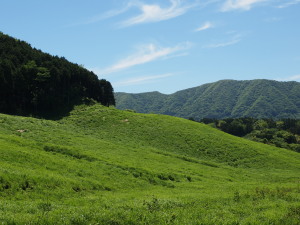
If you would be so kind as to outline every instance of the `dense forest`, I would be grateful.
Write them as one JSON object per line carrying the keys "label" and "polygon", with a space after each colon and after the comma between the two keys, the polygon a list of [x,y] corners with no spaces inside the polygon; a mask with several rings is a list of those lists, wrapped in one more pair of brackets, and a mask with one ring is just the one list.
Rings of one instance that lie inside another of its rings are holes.
{"label": "dense forest", "polygon": [[275,119],[288,118],[300,119],[300,82],[282,82],[260,79],[258,80],[239,81],[233,80],[223,80],[180,91],[173,94],[167,95],[156,92],[136,94],[120,93],[116,93],[116,105],[118,109],[131,109],[141,113],[157,113],[186,118],[192,117],[198,120],[205,118],[215,118],[219,119],[226,118],[239,118],[243,117],[264,118],[271,118]]}
{"label": "dense forest", "polygon": [[[284,119],[280,120],[266,119],[242,118],[235,118],[237,119],[230,118],[218,120],[218,119],[204,118],[198,122],[208,124],[225,132],[233,135],[246,138],[255,141],[292,150],[300,153],[300,119]],[[194,120],[192,117],[190,120]]]}
{"label": "dense forest", "polygon": [[113,92],[113,88],[109,82],[103,79],[99,80],[95,74],[76,64],[68,62],[64,57],[53,56],[31,47],[28,43],[11,37],[0,32],[0,113],[19,115],[29,115],[43,117],[52,117],[62,113],[68,112],[76,104],[82,103],[82,101],[89,102],[98,102],[106,106],[115,105],[115,101]]}

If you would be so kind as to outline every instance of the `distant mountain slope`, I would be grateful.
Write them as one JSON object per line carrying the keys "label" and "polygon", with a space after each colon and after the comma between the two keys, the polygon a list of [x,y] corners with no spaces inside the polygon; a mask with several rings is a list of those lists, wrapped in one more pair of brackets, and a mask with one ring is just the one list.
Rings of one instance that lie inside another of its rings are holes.
{"label": "distant mountain slope", "polygon": [[62,111],[69,111],[74,105],[80,103],[83,99],[90,98],[104,105],[114,105],[114,100],[113,89],[110,83],[105,80],[99,80],[95,74],[76,64],[69,62],[64,57],[53,56],[31,47],[28,43],[16,39],[0,32],[0,112],[9,114],[20,115],[49,116],[49,114],[57,114]]}
{"label": "distant mountain slope", "polygon": [[117,106],[118,109],[131,109],[143,113],[156,113],[188,118],[200,119],[205,118],[249,117],[264,118],[300,118],[300,82],[281,82],[261,79],[261,80],[240,81],[230,80],[223,80],[213,83],[205,84],[198,87],[183,90],[170,95],[166,95],[156,92],[136,94],[118,93],[115,94]]}

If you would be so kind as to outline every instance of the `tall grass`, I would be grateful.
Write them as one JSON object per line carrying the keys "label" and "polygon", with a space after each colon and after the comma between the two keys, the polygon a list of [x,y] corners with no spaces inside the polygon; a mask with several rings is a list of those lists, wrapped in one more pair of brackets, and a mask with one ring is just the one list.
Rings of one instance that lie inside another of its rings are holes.
{"label": "tall grass", "polygon": [[0,224],[217,224],[299,224],[300,192],[300,156],[296,153],[234,137],[201,124],[182,119],[159,115],[147,115],[94,105],[89,107],[79,106],[67,117],[58,121],[53,121],[4,115],[0,115]]}

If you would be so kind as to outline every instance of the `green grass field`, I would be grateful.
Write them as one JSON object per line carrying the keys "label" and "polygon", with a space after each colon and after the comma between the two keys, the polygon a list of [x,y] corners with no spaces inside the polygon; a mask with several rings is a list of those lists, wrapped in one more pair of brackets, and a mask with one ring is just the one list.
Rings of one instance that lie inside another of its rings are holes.
{"label": "green grass field", "polygon": [[160,115],[140,114],[94,105],[92,106],[77,106],[69,116],[57,121],[11,116],[0,114],[0,224],[179,224],[300,224],[300,154],[294,152],[265,145],[229,135],[205,125],[182,119]]}

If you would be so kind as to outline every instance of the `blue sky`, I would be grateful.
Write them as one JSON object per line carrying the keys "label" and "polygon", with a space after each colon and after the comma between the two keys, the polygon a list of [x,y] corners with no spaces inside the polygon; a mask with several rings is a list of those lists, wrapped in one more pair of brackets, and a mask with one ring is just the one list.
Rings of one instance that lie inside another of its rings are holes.
{"label": "blue sky", "polygon": [[101,78],[109,80],[116,91],[120,91],[132,93],[158,91],[165,93],[172,93],[176,91],[223,79],[249,80],[254,79],[270,79],[284,81],[300,81],[300,0],[143,0],[53,0],[49,1],[35,0],[0,0],[0,31],[30,43],[32,46],[54,55],[63,56],[72,62],[82,65],[86,68],[93,71]]}

